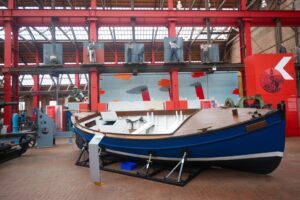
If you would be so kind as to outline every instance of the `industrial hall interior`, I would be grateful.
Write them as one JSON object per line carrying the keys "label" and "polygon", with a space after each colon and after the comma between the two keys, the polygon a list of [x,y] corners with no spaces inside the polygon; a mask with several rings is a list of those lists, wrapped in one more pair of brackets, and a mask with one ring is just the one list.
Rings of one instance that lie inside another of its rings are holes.
{"label": "industrial hall interior", "polygon": [[0,0],[0,200],[90,200],[94,199],[117,200],[194,200],[275,199],[294,200],[300,197],[300,134],[300,0]]}

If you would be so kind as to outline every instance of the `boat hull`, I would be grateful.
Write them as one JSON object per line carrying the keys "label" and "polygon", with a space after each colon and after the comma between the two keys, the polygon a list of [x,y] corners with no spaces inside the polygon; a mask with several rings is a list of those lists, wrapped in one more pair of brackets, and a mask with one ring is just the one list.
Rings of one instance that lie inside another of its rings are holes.
{"label": "boat hull", "polygon": [[[179,161],[185,152],[187,161],[202,165],[212,165],[265,174],[272,172],[279,164],[283,155],[285,139],[285,121],[279,111],[277,111],[264,116],[244,123],[205,133],[198,133],[182,136],[158,139],[132,139],[109,137],[104,137],[100,143],[99,146],[108,152],[129,157],[143,159],[147,159],[151,153],[153,159],[163,161]],[[85,132],[75,125],[75,133],[86,141],[90,141],[94,135]],[[266,121],[266,126],[248,131],[247,127],[263,121]]]}

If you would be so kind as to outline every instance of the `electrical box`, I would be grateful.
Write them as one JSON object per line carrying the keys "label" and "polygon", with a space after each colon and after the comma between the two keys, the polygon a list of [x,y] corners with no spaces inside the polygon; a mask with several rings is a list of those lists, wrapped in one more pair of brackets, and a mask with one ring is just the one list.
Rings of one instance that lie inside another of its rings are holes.
{"label": "electrical box", "polygon": [[43,64],[48,65],[53,65],[57,64],[62,65],[63,63],[63,45],[61,44],[43,44]]}
{"label": "electrical box", "polygon": [[201,52],[201,58],[203,63],[216,63],[220,62],[219,49],[219,45],[217,44],[203,44],[200,46]]}
{"label": "electrical box", "polygon": [[134,63],[144,63],[144,44],[142,43],[126,43],[125,46],[124,53],[125,63],[129,63],[127,64]]}
{"label": "electrical box", "polygon": [[83,45],[83,64],[94,64],[92,63],[99,64],[104,64],[104,43],[98,43],[100,42],[94,43],[84,42]]}
{"label": "electrical box", "polygon": [[182,62],[184,61],[183,48],[183,38],[181,37],[173,38],[165,37],[164,40],[164,62],[168,63],[169,62]]}

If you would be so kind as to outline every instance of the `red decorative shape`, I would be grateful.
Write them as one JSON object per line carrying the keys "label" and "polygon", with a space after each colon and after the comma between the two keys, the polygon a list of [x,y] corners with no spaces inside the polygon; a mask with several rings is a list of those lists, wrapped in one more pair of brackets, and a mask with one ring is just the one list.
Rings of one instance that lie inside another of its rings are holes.
{"label": "red decorative shape", "polygon": [[174,110],[174,102],[172,101],[166,101],[165,104],[165,110]]}
{"label": "red decorative shape", "polygon": [[142,95],[143,102],[144,101],[150,101],[150,96],[149,91],[150,90],[146,89],[141,91]]}
{"label": "red decorative shape", "polygon": [[240,89],[236,88],[232,91],[232,94],[239,95],[239,90]]}
{"label": "red decorative shape", "polygon": [[203,90],[202,85],[198,85],[196,86],[195,87],[196,94],[198,98],[199,99],[205,99],[205,98]]}
{"label": "red decorative shape", "polygon": [[161,79],[158,81],[158,85],[161,87],[170,87],[171,83],[169,79]]}
{"label": "red decorative shape", "polygon": [[119,74],[115,74],[114,77],[121,80],[125,80],[128,81],[132,79],[132,75],[127,73],[117,73]]}
{"label": "red decorative shape", "polygon": [[202,109],[206,109],[211,108],[212,104],[211,106],[211,101],[201,101],[201,107]]}
{"label": "red decorative shape", "polygon": [[193,78],[197,78],[205,76],[205,72],[193,72],[192,75]]}
{"label": "red decorative shape", "polygon": [[103,95],[107,92],[106,91],[100,88],[99,93],[99,95]]}
{"label": "red decorative shape", "polygon": [[284,80],[281,74],[276,70],[272,68],[268,68],[261,74],[260,79],[260,85],[266,92],[271,93],[275,93],[279,92],[282,88],[284,81]]}
{"label": "red decorative shape", "polygon": [[105,103],[99,103],[98,106],[98,112],[103,112],[107,111],[107,104]]}

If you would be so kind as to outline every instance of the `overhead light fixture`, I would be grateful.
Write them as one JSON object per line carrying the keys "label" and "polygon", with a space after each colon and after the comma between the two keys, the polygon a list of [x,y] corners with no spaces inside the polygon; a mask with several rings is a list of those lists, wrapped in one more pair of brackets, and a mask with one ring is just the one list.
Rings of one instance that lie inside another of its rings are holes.
{"label": "overhead light fixture", "polygon": [[266,0],[262,0],[261,4],[261,8],[266,8],[267,7],[267,3]]}
{"label": "overhead light fixture", "polygon": [[216,71],[217,69],[216,65],[215,64],[212,68],[213,71]]}
{"label": "overhead light fixture", "polygon": [[182,5],[181,1],[179,0],[177,2],[177,7],[176,5],[177,10],[181,10],[183,6]]}

